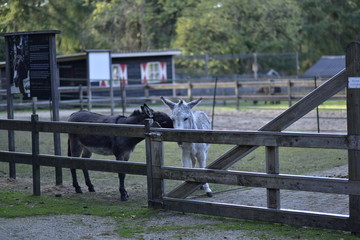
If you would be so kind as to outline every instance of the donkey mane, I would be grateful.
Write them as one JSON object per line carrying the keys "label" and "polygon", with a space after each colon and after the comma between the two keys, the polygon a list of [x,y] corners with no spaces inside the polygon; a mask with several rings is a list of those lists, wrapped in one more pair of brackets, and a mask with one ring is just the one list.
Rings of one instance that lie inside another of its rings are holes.
{"label": "donkey mane", "polygon": [[[139,111],[141,110],[135,110],[128,116],[130,117],[131,116],[135,116],[143,114]],[[124,117],[125,117],[125,116],[124,115]]]}

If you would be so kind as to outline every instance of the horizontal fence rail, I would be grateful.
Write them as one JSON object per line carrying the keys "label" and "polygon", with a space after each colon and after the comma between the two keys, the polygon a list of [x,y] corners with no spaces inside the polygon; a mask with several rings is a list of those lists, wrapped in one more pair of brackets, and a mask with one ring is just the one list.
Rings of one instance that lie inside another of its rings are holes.
{"label": "horizontal fence rail", "polygon": [[168,141],[178,142],[180,138],[182,142],[196,142],[201,143],[205,142],[215,144],[231,144],[249,146],[265,146],[288,147],[320,148],[331,149],[360,149],[360,136],[349,136],[345,134],[311,133],[282,132],[260,131],[251,132],[231,131],[222,131],[204,130],[200,131],[196,130],[179,130],[157,129],[158,133],[162,135],[160,136]]}
{"label": "horizontal fence rail", "polygon": [[[146,163],[141,163],[120,161],[101,159],[92,158],[68,157],[51,155],[43,154],[38,154],[37,157],[37,164],[42,166],[53,167],[69,168],[84,169],[98,171],[119,173],[126,173],[138,175],[146,175]],[[22,164],[26,164],[30,165],[33,164],[32,157],[33,155],[30,153],[23,153],[7,151],[0,151],[0,157],[2,162],[12,162]]]}
{"label": "horizontal fence rail", "polygon": [[261,221],[272,222],[287,224],[294,224],[304,226],[335,229],[346,231],[350,231],[351,227],[349,225],[348,216],[344,215],[316,213],[303,211],[294,211],[283,209],[281,210],[262,207],[247,206],[228,204],[217,203],[196,201],[196,200],[179,199],[175,198],[163,197],[163,208],[167,210],[174,210],[182,212],[186,212],[218,216]]}
{"label": "horizontal fence rail", "polygon": [[160,178],[193,182],[203,182],[251,187],[255,187],[275,189],[280,189],[302,191],[318,192],[336,194],[347,194],[360,195],[360,191],[359,187],[360,181],[353,181],[349,182],[347,179],[337,178],[331,178],[308,176],[304,176],[284,174],[274,174],[251,172],[224,170],[194,169],[188,169],[172,167],[163,167],[159,170],[154,172],[154,176]]}

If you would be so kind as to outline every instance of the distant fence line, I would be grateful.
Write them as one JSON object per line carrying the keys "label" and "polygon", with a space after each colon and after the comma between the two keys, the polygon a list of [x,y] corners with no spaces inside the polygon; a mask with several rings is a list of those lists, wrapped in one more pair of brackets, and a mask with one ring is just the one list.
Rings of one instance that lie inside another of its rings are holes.
{"label": "distant fence line", "polygon": [[[156,90],[172,90],[165,93],[164,97],[193,99],[201,96],[205,100],[214,100],[215,82],[197,82],[189,81],[182,83],[156,84],[132,84],[122,85],[112,88],[114,94],[110,94],[111,88],[109,87],[91,86],[91,94],[88,94],[89,88],[86,86],[69,86],[59,87],[61,99],[60,105],[80,105],[85,108],[95,104],[101,104],[112,105],[111,103],[120,103],[123,108],[128,104],[147,101],[159,101],[159,94],[150,94]],[[246,81],[219,81],[216,85],[216,100],[231,101],[236,101],[236,109],[240,109],[242,100],[252,101],[256,102],[261,100],[274,102],[279,101],[287,101],[290,106],[296,101],[302,98],[315,88],[315,83],[311,80],[289,80]],[[31,107],[34,103],[30,101],[15,102],[15,107]],[[345,92],[342,92],[331,98],[334,100],[346,100]],[[36,106],[48,106],[48,101],[37,101]],[[126,93],[130,91],[137,92],[137,96],[132,96]],[[0,90],[0,96],[6,96],[6,90]],[[0,109],[6,108],[6,103],[0,103]],[[324,81],[321,80],[316,83],[317,86],[321,85]]]}

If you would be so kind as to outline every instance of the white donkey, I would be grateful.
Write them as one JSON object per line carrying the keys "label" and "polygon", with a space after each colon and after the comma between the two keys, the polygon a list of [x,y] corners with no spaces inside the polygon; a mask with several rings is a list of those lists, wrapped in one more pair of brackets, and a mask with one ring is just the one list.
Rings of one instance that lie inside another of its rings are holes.
{"label": "white donkey", "polygon": [[[161,100],[172,110],[172,115],[169,117],[172,119],[173,123],[175,129],[211,129],[211,125],[208,117],[205,112],[199,111],[192,111],[192,108],[198,104],[201,100],[201,98],[187,103],[184,100],[180,99],[178,103],[175,103],[162,97],[161,96]],[[194,169],[197,160],[200,168],[206,168],[206,160],[208,149],[211,144],[203,143],[178,143],[182,150],[182,155],[183,167],[190,168],[190,161],[191,159],[192,165],[191,165]],[[212,197],[212,192],[207,182],[203,186],[203,187],[208,197]]]}

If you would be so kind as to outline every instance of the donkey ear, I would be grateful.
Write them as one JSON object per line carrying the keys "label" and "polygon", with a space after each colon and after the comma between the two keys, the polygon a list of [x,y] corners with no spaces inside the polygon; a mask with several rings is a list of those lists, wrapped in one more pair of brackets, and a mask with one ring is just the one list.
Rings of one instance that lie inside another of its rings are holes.
{"label": "donkey ear", "polygon": [[177,104],[173,102],[169,100],[168,100],[161,96],[160,98],[164,104],[168,106],[172,111],[175,106]]}
{"label": "donkey ear", "polygon": [[202,98],[197,99],[199,100],[195,100],[188,103],[188,105],[191,109],[192,108],[197,105],[197,104],[201,102]]}
{"label": "donkey ear", "polygon": [[141,108],[144,114],[145,113],[149,118],[153,118],[153,110],[144,103],[142,107]]}

